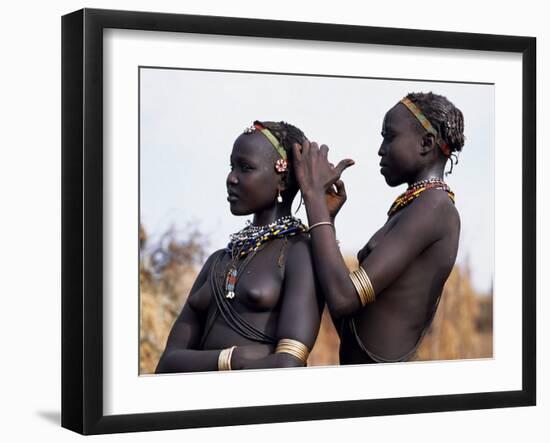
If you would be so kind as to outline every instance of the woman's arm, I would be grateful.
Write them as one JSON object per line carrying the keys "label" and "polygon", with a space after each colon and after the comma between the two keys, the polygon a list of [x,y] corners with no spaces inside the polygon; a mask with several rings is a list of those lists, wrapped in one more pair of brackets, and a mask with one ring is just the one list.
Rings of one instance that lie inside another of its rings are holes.
{"label": "woman's arm", "polygon": [[[221,350],[203,350],[193,349],[199,346],[206,322],[206,312],[196,311],[189,302],[190,296],[204,285],[207,281],[214,257],[221,251],[217,251],[207,260],[196,279],[182,310],[172,328],[168,338],[165,350],[160,359],[155,372],[160,373],[194,372],[205,371],[218,371],[218,358]],[[252,358],[260,358],[268,355],[271,349],[265,345],[246,345],[242,350]]]}
{"label": "woman's arm", "polygon": [[[371,281],[375,294],[379,294],[394,281],[423,250],[442,236],[442,225],[436,222],[442,218],[441,210],[449,207],[446,193],[428,191],[410,207],[406,217],[399,221],[392,230],[383,237],[376,247],[361,263]],[[335,319],[350,315],[360,310],[362,306],[354,286],[349,276],[349,271],[338,248],[335,232],[332,226],[324,224],[314,228],[311,232],[315,269],[330,312]],[[327,157],[328,148],[322,145],[320,149],[315,144],[304,143],[302,152],[297,145],[294,150],[296,174],[303,194],[310,227],[317,223],[331,220],[325,196],[328,186],[338,180],[343,170],[350,165],[348,160],[341,161],[336,168],[330,166]]]}
{"label": "woman's arm", "polygon": [[165,349],[160,359],[155,372],[160,373],[185,372],[217,370],[217,362],[219,351],[217,350],[202,351],[192,349],[199,345],[206,318],[206,312],[198,312],[192,308],[189,302],[191,295],[199,289],[206,283],[214,257],[220,252],[218,251],[208,258],[196,279],[191,289],[188,297],[181,312],[173,326],[169,335]]}
{"label": "woman's arm", "polygon": [[[319,330],[323,303],[317,292],[309,242],[304,239],[300,239],[289,248],[285,269],[285,277],[283,289],[283,297],[277,330],[277,340],[290,339],[298,341],[311,350],[315,342]],[[234,350],[232,365],[235,369],[270,368],[279,367],[297,367],[306,364],[289,353],[273,353],[264,358],[258,359],[246,359],[247,351],[239,348]]]}
{"label": "woman's arm", "polygon": [[188,372],[203,371],[212,371],[218,369],[218,358],[220,350],[196,350],[191,348],[198,345],[203,328],[203,323],[200,318],[187,301],[184,306],[170,333],[165,350],[159,361],[155,373],[162,373]]}

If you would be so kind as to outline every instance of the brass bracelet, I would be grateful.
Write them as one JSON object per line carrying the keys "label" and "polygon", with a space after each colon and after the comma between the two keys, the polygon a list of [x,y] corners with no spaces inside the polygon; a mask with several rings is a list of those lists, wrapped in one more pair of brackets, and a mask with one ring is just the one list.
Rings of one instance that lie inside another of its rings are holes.
{"label": "brass bracelet", "polygon": [[221,351],[218,357],[218,370],[221,371],[231,370],[231,360],[232,354],[236,346],[232,346],[232,347],[224,349]]}
{"label": "brass bracelet", "polygon": [[359,298],[362,306],[364,306],[375,301],[375,294],[374,289],[370,280],[365,270],[360,266],[359,266],[357,270],[350,273],[349,276],[355,288]]}
{"label": "brass bracelet", "polygon": [[333,227],[334,229],[334,225],[332,222],[328,221],[323,221],[314,224],[308,228],[308,232],[310,232],[316,227],[323,225],[329,225]]}
{"label": "brass bracelet", "polygon": [[275,353],[287,353],[294,356],[299,360],[305,365],[310,352],[306,345],[296,340],[290,339],[281,339],[278,343],[276,348]]}

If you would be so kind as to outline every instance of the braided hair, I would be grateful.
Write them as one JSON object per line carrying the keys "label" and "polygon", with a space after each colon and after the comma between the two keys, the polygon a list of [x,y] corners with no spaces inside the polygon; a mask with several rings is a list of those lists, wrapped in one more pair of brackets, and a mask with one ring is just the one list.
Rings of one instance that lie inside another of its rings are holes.
{"label": "braided hair", "polygon": [[287,186],[287,190],[284,192],[288,195],[294,196],[298,190],[298,186],[294,172],[293,163],[293,147],[294,143],[302,144],[307,138],[302,130],[291,124],[282,121],[278,122],[270,121],[255,121],[254,124],[260,124],[271,132],[276,138],[285,150],[286,152],[289,163],[289,168],[283,180],[284,180]]}
{"label": "braided hair", "polygon": [[[412,101],[422,112],[438,132],[441,138],[448,146],[451,152],[451,156],[455,158],[454,163],[458,163],[458,158],[455,153],[461,152],[465,142],[464,129],[464,120],[462,112],[451,102],[444,96],[430,92],[426,93],[410,93],[405,97]],[[451,158],[451,172],[453,164],[453,158]]]}

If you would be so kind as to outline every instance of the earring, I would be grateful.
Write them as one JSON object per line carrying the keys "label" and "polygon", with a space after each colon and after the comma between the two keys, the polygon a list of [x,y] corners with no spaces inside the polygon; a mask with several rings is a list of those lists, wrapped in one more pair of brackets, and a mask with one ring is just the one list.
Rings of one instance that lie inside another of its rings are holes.
{"label": "earring", "polygon": [[278,190],[278,194],[277,199],[278,203],[282,203],[283,202],[283,198],[282,198],[280,190]]}

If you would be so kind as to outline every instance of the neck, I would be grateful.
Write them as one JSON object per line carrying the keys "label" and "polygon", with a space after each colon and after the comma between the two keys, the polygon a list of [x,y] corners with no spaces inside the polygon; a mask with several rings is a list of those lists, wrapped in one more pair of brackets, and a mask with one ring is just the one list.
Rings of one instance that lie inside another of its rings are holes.
{"label": "neck", "polygon": [[291,215],[291,202],[287,203],[283,202],[284,203],[276,203],[274,206],[254,214],[253,225],[257,226],[261,226],[266,225],[271,223],[279,218],[286,216]]}
{"label": "neck", "polygon": [[407,182],[409,186],[415,183],[423,180],[432,179],[438,179],[443,180],[444,172],[444,164],[440,164],[436,165],[433,165],[424,169],[414,176],[409,180]]}

